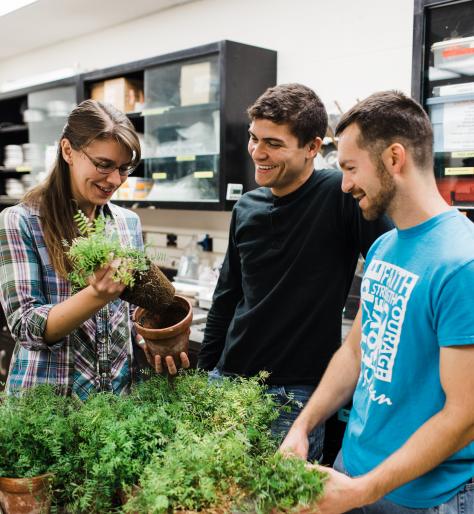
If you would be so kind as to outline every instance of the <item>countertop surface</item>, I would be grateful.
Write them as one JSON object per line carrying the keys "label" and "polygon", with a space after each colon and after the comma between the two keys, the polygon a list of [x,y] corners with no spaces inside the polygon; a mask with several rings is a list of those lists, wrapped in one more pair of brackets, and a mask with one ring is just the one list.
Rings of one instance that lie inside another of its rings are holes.
{"label": "countertop surface", "polygon": [[[191,327],[190,342],[196,344],[200,345],[203,339],[207,316],[207,310],[195,307],[193,309],[193,322]],[[351,328],[353,320],[351,319],[342,318],[341,325],[341,341],[344,341]]]}

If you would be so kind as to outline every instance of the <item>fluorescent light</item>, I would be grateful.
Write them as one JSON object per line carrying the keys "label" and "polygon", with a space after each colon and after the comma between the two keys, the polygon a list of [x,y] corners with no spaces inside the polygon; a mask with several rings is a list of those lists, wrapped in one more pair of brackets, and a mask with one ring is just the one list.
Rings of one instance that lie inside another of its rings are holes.
{"label": "fluorescent light", "polygon": [[0,84],[0,93],[12,91],[40,84],[71,77],[79,73],[79,69],[72,67],[62,68],[23,78],[7,81]]}
{"label": "fluorescent light", "polygon": [[38,1],[39,0],[3,0],[0,4],[0,17],[14,11]]}

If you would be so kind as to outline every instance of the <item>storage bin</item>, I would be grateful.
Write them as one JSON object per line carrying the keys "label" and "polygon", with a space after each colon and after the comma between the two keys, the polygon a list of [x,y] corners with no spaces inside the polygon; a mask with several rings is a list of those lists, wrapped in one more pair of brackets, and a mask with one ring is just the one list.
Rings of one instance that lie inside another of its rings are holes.
{"label": "storage bin", "polygon": [[454,39],[438,42],[433,44],[431,49],[434,55],[434,65],[435,67],[467,75],[474,75],[474,36]]}

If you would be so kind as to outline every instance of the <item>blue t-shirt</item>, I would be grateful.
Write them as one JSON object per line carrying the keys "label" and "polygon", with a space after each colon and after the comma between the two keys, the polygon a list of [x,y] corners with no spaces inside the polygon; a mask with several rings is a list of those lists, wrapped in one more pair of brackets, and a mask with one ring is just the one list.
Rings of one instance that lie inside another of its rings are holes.
{"label": "blue t-shirt", "polygon": [[[353,400],[353,405],[343,443],[343,457],[345,466],[351,475],[360,475],[368,472],[401,447],[418,428],[444,407],[445,395],[441,386],[439,369],[440,347],[474,344],[474,224],[455,210],[450,210],[414,227],[404,230],[395,229],[381,236],[373,245],[368,253],[361,289],[361,303],[362,307],[361,370]],[[388,494],[387,499],[401,505],[413,508],[429,508],[445,502],[455,495],[474,474],[474,441],[429,472]]]}

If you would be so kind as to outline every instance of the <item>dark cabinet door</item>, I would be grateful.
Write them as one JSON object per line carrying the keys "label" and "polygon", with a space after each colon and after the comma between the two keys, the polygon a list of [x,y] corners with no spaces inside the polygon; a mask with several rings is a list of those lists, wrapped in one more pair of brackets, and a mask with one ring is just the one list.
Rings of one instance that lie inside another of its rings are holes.
{"label": "dark cabinet door", "polygon": [[4,386],[7,376],[11,358],[13,351],[14,346],[14,342],[8,331],[6,327],[2,327],[2,331],[0,334],[0,390],[4,390]]}

